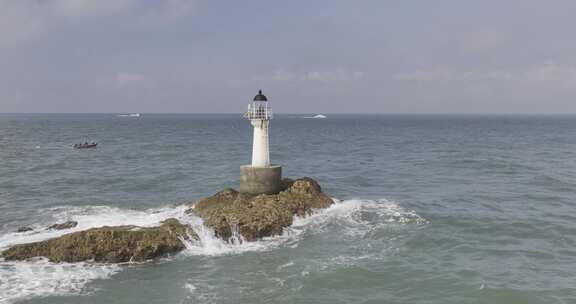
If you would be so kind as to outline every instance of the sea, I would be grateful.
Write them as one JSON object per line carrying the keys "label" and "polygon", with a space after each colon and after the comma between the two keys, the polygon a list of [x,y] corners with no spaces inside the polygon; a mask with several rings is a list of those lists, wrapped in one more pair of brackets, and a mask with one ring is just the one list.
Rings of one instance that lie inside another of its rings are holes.
{"label": "sea", "polygon": [[[306,118],[314,115],[278,114],[271,123],[270,144],[272,162],[283,166],[284,176],[294,178],[307,176],[316,179],[335,202],[334,206],[299,219],[281,235],[254,242],[224,243],[198,218],[183,213],[194,202],[228,187],[239,187],[239,167],[250,162],[252,126],[238,114],[144,114],[140,117],[122,117],[112,114],[1,114],[0,119],[0,251],[17,244],[39,241],[93,227],[123,225],[156,226],[166,218],[176,218],[195,227],[201,241],[187,243],[187,249],[177,255],[143,263],[114,264],[82,263],[52,263],[42,258],[22,262],[0,261],[0,303],[124,303],[330,303],[522,304],[527,303],[558,304],[576,303],[576,115],[332,115],[319,119]],[[78,227],[63,231],[45,230],[48,225],[69,220],[78,221]],[[71,146],[85,140],[99,142],[97,149],[76,150]],[[22,226],[32,227],[32,231],[15,233]]]}

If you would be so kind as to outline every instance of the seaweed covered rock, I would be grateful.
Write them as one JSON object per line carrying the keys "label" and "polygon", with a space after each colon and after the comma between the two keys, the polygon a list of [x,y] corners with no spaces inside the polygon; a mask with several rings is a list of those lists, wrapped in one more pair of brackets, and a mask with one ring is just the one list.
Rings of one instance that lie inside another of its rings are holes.
{"label": "seaweed covered rock", "polygon": [[320,185],[314,180],[310,178],[302,178],[297,180],[283,179],[282,184],[284,190],[277,194],[268,195],[264,194],[255,196],[244,194],[232,189],[226,189],[210,197],[201,200],[186,212],[194,213],[203,219],[204,224],[214,229],[216,236],[229,241],[235,231],[248,241],[253,241],[265,237],[281,234],[284,228],[292,224],[294,215],[304,216],[310,214],[313,209],[327,208],[333,203],[332,199],[322,192]]}
{"label": "seaweed covered rock", "polygon": [[143,261],[175,253],[186,248],[181,239],[198,239],[198,237],[190,227],[182,224],[175,219],[166,219],[159,227],[147,227],[127,226],[94,228],[69,234],[45,241],[26,244],[16,245],[3,252],[1,256],[8,260],[22,260],[41,256],[46,257],[53,262],[72,262],[89,261],[112,263],[133,262]]}
{"label": "seaweed covered rock", "polygon": [[288,184],[286,189],[277,195],[279,200],[284,204],[288,205],[293,214],[296,214],[302,216],[309,214],[314,209],[322,209],[328,207],[334,203],[332,199],[322,192],[320,185],[315,180],[304,177],[296,180]]}

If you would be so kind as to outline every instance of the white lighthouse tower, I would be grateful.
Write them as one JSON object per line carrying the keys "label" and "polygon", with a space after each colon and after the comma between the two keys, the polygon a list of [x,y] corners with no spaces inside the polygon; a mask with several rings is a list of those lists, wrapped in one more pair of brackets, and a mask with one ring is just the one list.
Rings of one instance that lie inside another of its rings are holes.
{"label": "white lighthouse tower", "polygon": [[269,146],[269,132],[270,120],[274,117],[266,96],[262,94],[262,90],[259,90],[258,94],[254,97],[253,102],[248,105],[248,109],[244,116],[245,118],[249,119],[254,129],[253,136],[252,163],[253,167],[270,167]]}
{"label": "white lighthouse tower", "polygon": [[279,192],[281,179],[281,166],[277,165],[271,165],[269,153],[269,132],[270,122],[273,117],[272,110],[265,95],[264,96],[260,89],[258,93],[254,98],[252,102],[248,105],[248,110],[243,116],[250,120],[253,130],[252,164],[241,167],[240,191],[245,193],[256,194],[270,194]]}

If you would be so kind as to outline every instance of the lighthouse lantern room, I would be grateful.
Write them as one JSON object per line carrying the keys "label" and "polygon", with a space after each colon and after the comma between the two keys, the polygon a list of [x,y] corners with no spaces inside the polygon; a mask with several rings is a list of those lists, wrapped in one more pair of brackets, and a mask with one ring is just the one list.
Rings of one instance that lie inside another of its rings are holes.
{"label": "lighthouse lantern room", "polygon": [[246,119],[250,120],[253,130],[252,163],[241,167],[240,191],[252,194],[270,194],[279,192],[281,177],[281,166],[275,165],[271,165],[269,153],[269,134],[270,122],[273,117],[272,109],[269,104],[268,99],[260,90],[251,103],[249,103],[248,108],[244,115]]}

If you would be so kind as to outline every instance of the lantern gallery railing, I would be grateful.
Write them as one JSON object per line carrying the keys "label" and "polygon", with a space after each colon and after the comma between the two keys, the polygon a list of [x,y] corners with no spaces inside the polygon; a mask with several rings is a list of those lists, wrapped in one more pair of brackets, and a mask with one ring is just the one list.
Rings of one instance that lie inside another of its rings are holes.
{"label": "lantern gallery railing", "polygon": [[244,115],[245,118],[252,120],[269,120],[273,118],[272,108],[268,105],[268,102],[254,102],[250,104],[249,103],[247,112]]}

